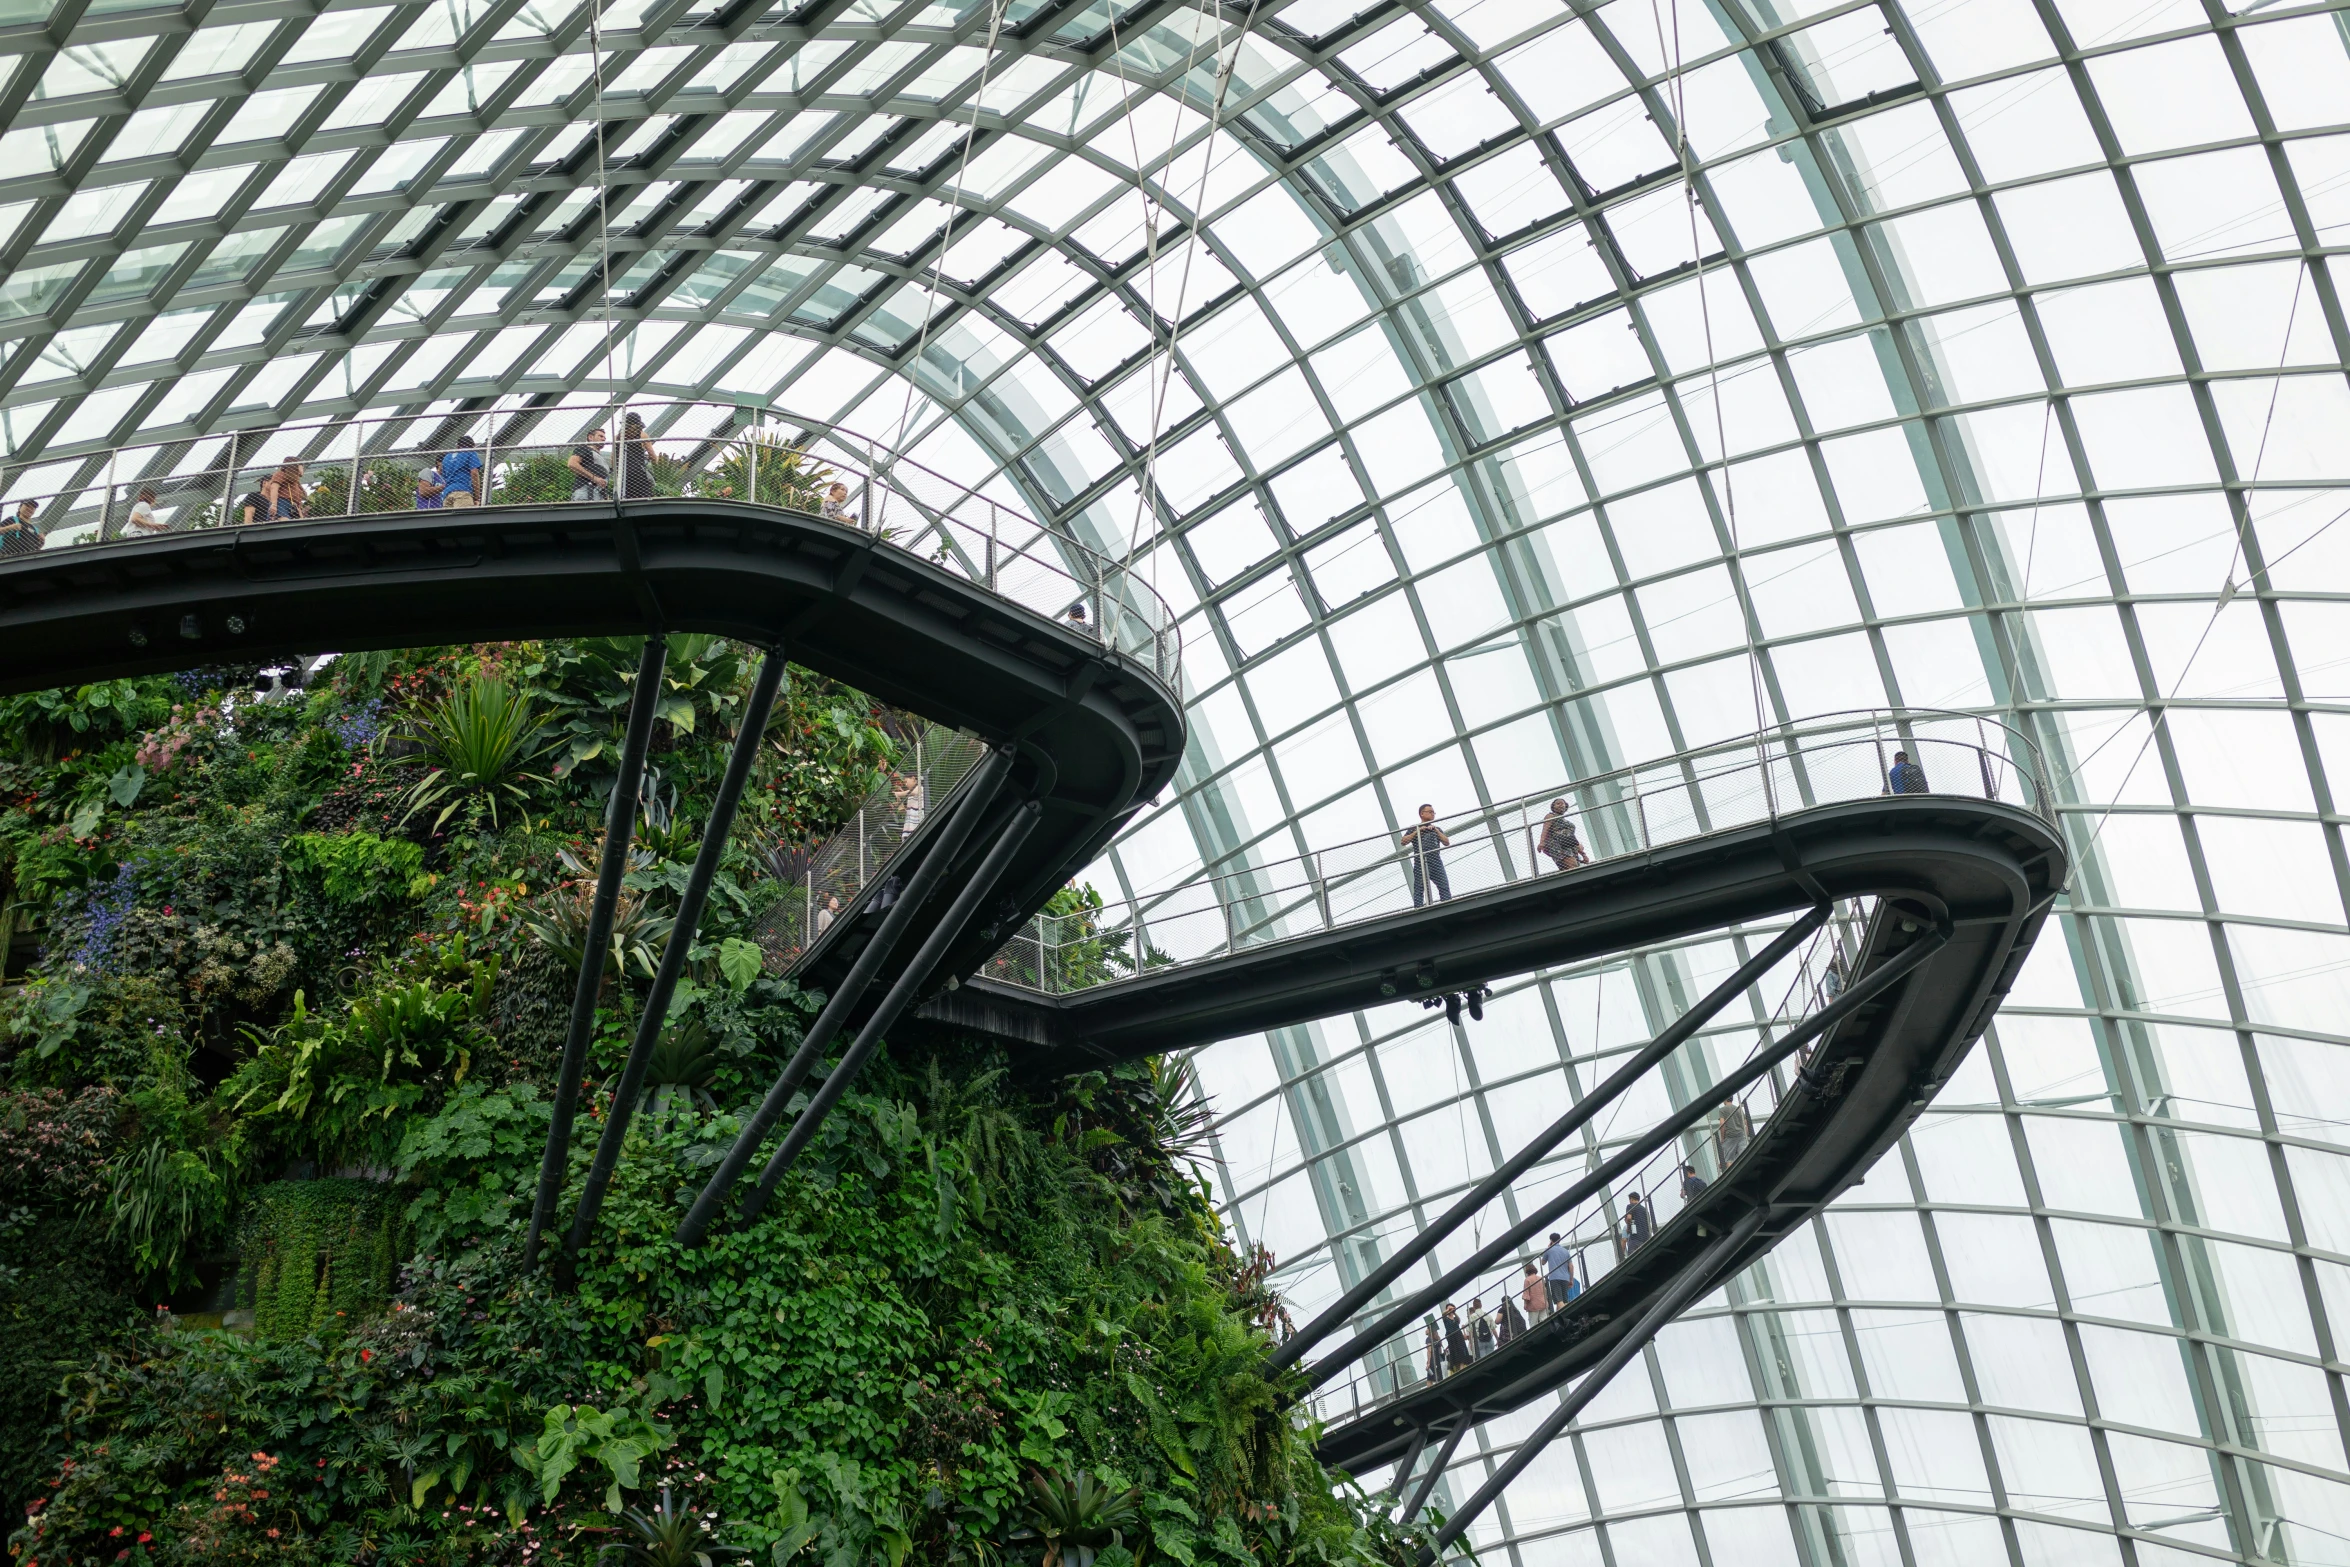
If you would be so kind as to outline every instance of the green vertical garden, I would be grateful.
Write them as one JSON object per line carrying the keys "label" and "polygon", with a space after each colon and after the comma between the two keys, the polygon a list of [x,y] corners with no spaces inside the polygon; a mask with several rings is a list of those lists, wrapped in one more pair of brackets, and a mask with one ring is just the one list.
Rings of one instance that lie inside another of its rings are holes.
{"label": "green vertical garden", "polygon": [[[343,657],[287,701],[262,702],[238,668],[0,699],[0,924],[10,955],[0,1018],[0,1479],[18,1563],[586,1563],[619,1546],[650,1562],[867,1563],[1406,1563],[1418,1543],[1316,1462],[1282,1394],[1255,1369],[1280,1316],[1263,1257],[1236,1254],[1193,1167],[1205,1123],[1177,1063],[1034,1081],[976,1041],[893,1049],[865,1074],[761,1220],[685,1254],[666,1237],[820,1000],[764,973],[750,938],[786,851],[842,822],[894,757],[887,719],[860,696],[797,669],[775,716],[596,1239],[570,1295],[517,1267],[637,646],[594,640]],[[706,811],[756,656],[712,637],[674,637],[657,709],[650,812],[638,834],[601,1007],[572,1180],[580,1178]]]}

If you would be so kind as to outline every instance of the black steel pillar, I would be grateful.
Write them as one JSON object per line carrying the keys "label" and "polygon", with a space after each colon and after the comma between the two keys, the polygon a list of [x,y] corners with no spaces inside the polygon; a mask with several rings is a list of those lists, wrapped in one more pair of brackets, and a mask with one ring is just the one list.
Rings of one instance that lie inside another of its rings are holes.
{"label": "black steel pillar", "polygon": [[623,1144],[652,1052],[660,1035],[677,982],[682,977],[714,876],[723,858],[736,811],[764,736],[770,712],[786,668],[783,649],[777,646],[765,656],[744,713],[664,950],[611,1104],[602,1135],[558,1267],[565,1275],[591,1233]]}
{"label": "black steel pillar", "polygon": [[1031,800],[1020,807],[999,834],[984,860],[892,985],[791,1128],[763,1172],[758,1188],[746,1202],[741,1217],[747,1223],[757,1218],[786,1173],[922,985],[968,925],[984,898],[992,896],[1012,857],[1039,823],[1043,808]]}
{"label": "black steel pillar", "polygon": [[1758,1208],[1750,1212],[1689,1265],[1599,1364],[1590,1370],[1473,1495],[1456,1510],[1418,1556],[1420,1567],[1430,1567],[1507,1487],[1663,1328],[1711,1285],[1719,1271],[1760,1226],[1765,1210]]}
{"label": "black steel pillar", "polygon": [[1422,1229],[1267,1358],[1267,1369],[1274,1372],[1293,1364],[1505,1191],[1532,1167],[1696,1033],[1725,1007],[1822,927],[1832,910],[1824,903],[1813,908],[1660,1033],[1651,1042],[1434,1221]]}
{"label": "black steel pillar", "polygon": [[[1408,1527],[1425,1508],[1473,1422],[1464,1415],[1445,1439],[1426,1473],[1414,1488],[1395,1520]],[[1415,1446],[1414,1458],[1419,1451]],[[1421,1443],[1426,1440],[1423,1432]]]}
{"label": "black steel pillar", "polygon": [[1766,1074],[1772,1068],[1900,980],[1948,941],[1947,931],[1932,931],[1849,987],[1840,997],[1752,1056],[1736,1070],[1469,1257],[1438,1280],[1392,1310],[1309,1371],[1310,1384],[1317,1386],[1400,1330],[1409,1320],[1455,1293],[1462,1283],[1516,1250],[1535,1235]]}
{"label": "black steel pillar", "polygon": [[801,1043],[692,1206],[675,1236],[681,1245],[699,1245],[728,1194],[799,1087],[865,993],[913,917],[1007,778],[1014,754],[1005,747],[990,755],[949,819],[942,823],[921,865],[807,1031]]}
{"label": "black steel pillar", "polygon": [[619,894],[629,858],[644,764],[665,669],[666,638],[649,633],[641,653],[615,781],[605,823],[605,835],[553,1104],[553,1115],[523,1253],[524,1270],[535,1267],[544,1233],[555,1221],[587,1048]]}

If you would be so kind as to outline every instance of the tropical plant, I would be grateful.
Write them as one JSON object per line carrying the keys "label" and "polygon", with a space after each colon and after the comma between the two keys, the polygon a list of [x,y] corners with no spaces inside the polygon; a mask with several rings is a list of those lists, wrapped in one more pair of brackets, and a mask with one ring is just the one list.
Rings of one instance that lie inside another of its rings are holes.
{"label": "tropical plant", "polygon": [[713,1111],[717,1108],[708,1091],[718,1071],[718,1053],[706,1024],[698,1017],[663,1031],[648,1059],[645,1083],[651,1098],[651,1111],[657,1120],[667,1120],[681,1103],[692,1103]]}
{"label": "tropical plant", "polygon": [[834,472],[811,459],[781,433],[756,426],[741,433],[696,481],[695,491],[702,496],[723,499],[754,499],[760,503],[814,513],[820,512],[826,488]]}
{"label": "tropical plant", "polygon": [[659,1505],[648,1512],[626,1508],[620,1515],[620,1524],[629,1539],[601,1546],[595,1560],[600,1564],[610,1559],[636,1567],[714,1567],[715,1562],[746,1558],[749,1551],[713,1541],[709,1524],[694,1514],[690,1501],[681,1505],[673,1501],[671,1489],[662,1487]]}
{"label": "tropical plant", "polygon": [[[592,912],[597,873],[569,848],[559,852],[559,862],[572,878],[543,892],[520,911],[517,917],[521,927],[574,974],[584,960],[587,930]],[[624,977],[632,969],[650,979],[675,921],[656,910],[644,896],[623,886],[617,895],[606,958],[617,974]],[[632,849],[629,858],[630,871],[650,870],[654,862],[650,852]]]}
{"label": "tropical plant", "polygon": [[499,457],[488,503],[495,505],[544,504],[568,501],[579,480],[567,465],[567,453],[553,450],[537,450],[519,458]]}
{"label": "tropical plant", "polygon": [[124,1247],[146,1274],[161,1277],[171,1288],[189,1279],[203,1240],[218,1229],[226,1215],[229,1193],[225,1178],[200,1154],[155,1137],[113,1164],[109,1189],[103,1201],[109,1243]]}
{"label": "tropical plant", "polygon": [[1101,1552],[1125,1544],[1124,1530],[1140,1526],[1141,1489],[1112,1490],[1087,1471],[1051,1474],[1031,1469],[1025,1522],[1046,1544],[1042,1567],[1091,1567]]}
{"label": "tropical plant", "polygon": [[429,770],[408,789],[406,820],[436,805],[442,807],[431,825],[436,830],[467,804],[479,804],[497,825],[500,800],[518,803],[527,800],[525,785],[545,781],[527,769],[547,747],[543,735],[548,723],[522,691],[500,678],[475,677],[465,680],[445,698],[427,705],[415,720],[409,736],[422,747],[421,759]]}

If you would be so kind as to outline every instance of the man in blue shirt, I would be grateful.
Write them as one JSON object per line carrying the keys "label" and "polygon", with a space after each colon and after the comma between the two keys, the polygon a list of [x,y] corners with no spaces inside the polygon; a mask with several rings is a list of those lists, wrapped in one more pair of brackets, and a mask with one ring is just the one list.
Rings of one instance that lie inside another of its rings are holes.
{"label": "man in blue shirt", "polygon": [[482,502],[483,460],[478,450],[470,446],[458,446],[442,457],[439,466],[443,489],[443,505],[452,508],[472,507]]}
{"label": "man in blue shirt", "polygon": [[1889,792],[1895,794],[1921,794],[1929,792],[1926,776],[1921,767],[1911,761],[1906,751],[1895,752],[1894,764],[1888,772]]}
{"label": "man in blue shirt", "polygon": [[1546,1277],[1546,1295],[1553,1312],[1580,1293],[1580,1285],[1573,1274],[1571,1257],[1559,1234],[1555,1232],[1549,1236],[1549,1245],[1541,1256]]}

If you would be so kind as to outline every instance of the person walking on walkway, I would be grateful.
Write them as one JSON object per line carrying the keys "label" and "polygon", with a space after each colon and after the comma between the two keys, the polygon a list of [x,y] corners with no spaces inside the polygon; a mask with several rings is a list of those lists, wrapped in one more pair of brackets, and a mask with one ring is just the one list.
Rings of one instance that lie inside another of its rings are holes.
{"label": "person walking on walkway", "polygon": [[1894,764],[1888,771],[1888,792],[1894,794],[1922,794],[1930,792],[1928,781],[1921,767],[1912,761],[1906,751],[1896,751]]}
{"label": "person walking on walkway", "polygon": [[1552,801],[1549,813],[1544,819],[1538,845],[1539,852],[1552,861],[1556,870],[1563,872],[1571,865],[1589,864],[1589,857],[1580,842],[1575,824],[1566,813],[1568,803],[1563,797]]}
{"label": "person walking on walkway", "polygon": [[1481,1359],[1491,1354],[1496,1344],[1491,1320],[1483,1310],[1480,1298],[1473,1298],[1470,1309],[1475,1358]]}
{"label": "person walking on walkway", "polygon": [[1563,1243],[1560,1234],[1554,1232],[1549,1235],[1549,1244],[1541,1257],[1547,1281],[1545,1291],[1549,1309],[1555,1310],[1572,1298],[1574,1281],[1571,1255]]}
{"label": "person walking on walkway", "polygon": [[1750,1120],[1743,1105],[1734,1099],[1723,1104],[1716,1118],[1716,1137],[1721,1165],[1725,1168],[1741,1155],[1751,1136]]}
{"label": "person walking on walkway", "polygon": [[1650,1210],[1636,1190],[1630,1196],[1622,1223],[1623,1249],[1627,1256],[1646,1243],[1653,1233],[1653,1223]]}
{"label": "person walking on walkway", "polygon": [[1524,1266],[1524,1278],[1520,1294],[1528,1321],[1537,1321],[1547,1314],[1549,1307],[1548,1291],[1535,1262],[1529,1261]]}
{"label": "person walking on walkway", "polygon": [[1680,1194],[1684,1204],[1694,1200],[1706,1189],[1709,1183],[1698,1173],[1693,1163],[1684,1162],[1680,1186]]}
{"label": "person walking on walkway", "polygon": [[1433,1314],[1424,1317],[1424,1348],[1426,1381],[1433,1382],[1441,1380],[1444,1374],[1443,1351],[1439,1338],[1437,1320]]}
{"label": "person walking on walkway", "polygon": [[634,500],[652,498],[655,494],[652,463],[652,445],[640,414],[630,412],[624,416],[621,458],[623,481],[623,498]]}
{"label": "person walking on walkway", "polygon": [[1437,901],[1448,901],[1452,896],[1440,850],[1451,845],[1449,837],[1436,823],[1433,804],[1421,804],[1418,809],[1418,821],[1401,835],[1401,845],[1409,859],[1413,907],[1425,906],[1432,887]]}
{"label": "person walking on walkway", "polygon": [[1472,1359],[1468,1343],[1464,1337],[1455,1306],[1448,1302],[1442,1308],[1444,1332],[1450,1373],[1457,1373],[1468,1368]]}
{"label": "person walking on walkway", "polygon": [[1527,1331],[1528,1320],[1520,1314],[1515,1303],[1505,1294],[1502,1301],[1497,1334],[1499,1342],[1506,1344]]}

